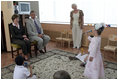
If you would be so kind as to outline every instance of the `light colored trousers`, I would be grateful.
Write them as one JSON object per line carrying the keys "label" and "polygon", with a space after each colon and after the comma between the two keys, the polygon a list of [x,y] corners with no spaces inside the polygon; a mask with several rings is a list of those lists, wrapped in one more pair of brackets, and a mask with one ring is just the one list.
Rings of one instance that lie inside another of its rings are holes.
{"label": "light colored trousers", "polygon": [[39,50],[41,50],[45,47],[48,42],[49,42],[50,38],[48,35],[43,35],[43,37],[41,38],[37,36],[34,36],[30,37],[31,42],[32,41],[36,40],[38,43],[37,47],[38,47]]}
{"label": "light colored trousers", "polygon": [[82,34],[82,29],[79,29],[81,28],[77,25],[73,25],[72,29],[72,33],[73,43],[73,47],[75,47],[80,48],[81,46]]}

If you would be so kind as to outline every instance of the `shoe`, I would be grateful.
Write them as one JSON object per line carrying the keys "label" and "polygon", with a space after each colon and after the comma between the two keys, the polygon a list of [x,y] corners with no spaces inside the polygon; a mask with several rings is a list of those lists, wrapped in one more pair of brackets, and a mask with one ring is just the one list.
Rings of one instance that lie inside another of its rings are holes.
{"label": "shoe", "polygon": [[75,45],[73,48],[77,48]]}
{"label": "shoe", "polygon": [[79,59],[75,57],[71,57],[70,55],[69,59],[72,60],[77,60]]}
{"label": "shoe", "polygon": [[78,45],[77,49],[81,48],[79,47]]}
{"label": "shoe", "polygon": [[42,50],[39,50],[40,53],[46,53]]}
{"label": "shoe", "polygon": [[80,66],[85,67],[85,63],[81,63]]}

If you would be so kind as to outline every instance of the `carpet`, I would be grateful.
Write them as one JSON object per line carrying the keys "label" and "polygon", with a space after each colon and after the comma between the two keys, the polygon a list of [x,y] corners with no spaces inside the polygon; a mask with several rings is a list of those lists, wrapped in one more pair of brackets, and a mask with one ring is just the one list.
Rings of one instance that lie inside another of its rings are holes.
{"label": "carpet", "polygon": [[[72,60],[70,61],[68,57],[69,56],[70,56],[74,57],[75,55],[74,53],[68,52],[61,50],[56,49],[54,50],[49,51],[45,54],[38,54],[37,59],[34,55],[34,57],[30,59],[30,64],[32,65],[33,69],[33,74],[34,72],[39,79],[40,76],[40,79],[53,79],[53,75],[56,71],[60,70],[64,70],[68,72],[71,76],[72,79],[87,79],[87,78],[83,76],[83,73],[85,68],[80,66],[81,62],[82,61],[76,60]],[[109,62],[105,62],[105,63],[107,67],[105,69],[105,78],[108,79],[117,79],[117,64],[115,63]],[[11,64],[11,65],[5,67],[1,69],[1,78],[4,79],[12,79],[13,77],[13,72],[15,64]]]}

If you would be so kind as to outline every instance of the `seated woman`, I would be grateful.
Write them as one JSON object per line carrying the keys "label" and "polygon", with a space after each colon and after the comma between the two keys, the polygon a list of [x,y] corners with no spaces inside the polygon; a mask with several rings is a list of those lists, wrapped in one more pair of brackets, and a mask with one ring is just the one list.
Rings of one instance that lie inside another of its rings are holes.
{"label": "seated woman", "polygon": [[26,60],[28,60],[28,53],[32,52],[31,51],[31,47],[30,42],[27,36],[26,35],[25,30],[21,24],[19,24],[19,16],[16,14],[15,13],[12,17],[12,21],[13,21],[12,25],[10,26],[10,30],[12,37],[12,43],[14,43],[20,45],[24,54],[25,61]]}

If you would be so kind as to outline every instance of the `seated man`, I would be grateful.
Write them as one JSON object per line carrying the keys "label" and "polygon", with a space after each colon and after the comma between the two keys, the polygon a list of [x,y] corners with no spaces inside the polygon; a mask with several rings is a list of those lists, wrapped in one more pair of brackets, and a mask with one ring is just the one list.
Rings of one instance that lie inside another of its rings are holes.
{"label": "seated man", "polygon": [[27,20],[26,24],[27,30],[29,37],[30,40],[33,41],[34,41],[34,40],[38,42],[38,46],[37,46],[40,52],[43,53],[44,53],[42,49],[44,49],[44,48],[48,42],[49,42],[50,38],[49,36],[44,34],[43,31],[42,27],[39,21],[35,16],[35,12],[33,11],[30,12],[30,17],[32,17],[28,20]]}

